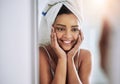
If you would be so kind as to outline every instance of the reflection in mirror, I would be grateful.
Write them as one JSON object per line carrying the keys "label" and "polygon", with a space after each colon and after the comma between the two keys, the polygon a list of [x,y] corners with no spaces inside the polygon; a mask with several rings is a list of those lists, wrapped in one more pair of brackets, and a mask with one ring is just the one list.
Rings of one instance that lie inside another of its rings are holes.
{"label": "reflection in mirror", "polygon": [[[117,47],[115,51],[111,50],[114,48],[113,44],[114,42],[112,36],[113,38],[113,32],[111,32],[111,31],[116,31],[116,34],[117,30],[113,30],[112,26],[116,27],[117,23],[115,23],[115,22],[120,19],[114,19],[114,21],[113,22],[113,18],[119,17],[120,12],[113,10],[115,9],[119,9],[113,7],[112,11],[114,11],[119,15],[115,15],[117,17],[110,17],[115,14],[111,14],[111,11],[108,6],[110,5],[116,4],[117,1],[113,1],[109,0],[109,1],[105,0],[98,3],[97,1],[101,1],[99,0],[83,0],[83,3],[77,2],[78,0],[72,1],[68,0],[69,4],[64,0],[58,0],[62,2],[59,2],[55,0],[47,5],[46,7],[46,5],[49,1],[50,0],[41,1],[43,0],[38,0],[38,20],[39,26],[38,24],[39,29],[38,33],[39,33],[38,37],[39,43],[39,62],[40,68],[39,73],[40,79],[39,79],[41,84],[48,83],[55,83],[61,81],[64,83],[78,83],[89,84],[87,83],[94,84],[119,84],[120,82],[119,80],[112,77],[113,74],[115,70],[114,68],[120,69],[120,67],[114,67],[114,63],[117,59],[120,54],[117,51]],[[110,30],[110,33],[109,33],[107,38],[106,32],[104,35],[104,29],[108,29],[108,31]],[[114,75],[115,78],[119,77],[118,73],[120,73],[118,70]],[[82,12],[76,12],[76,9],[82,7]],[[119,54],[116,54],[116,59],[112,59],[114,55],[111,54],[115,53],[116,52]],[[70,8],[69,5],[70,2],[72,6]],[[84,18],[81,19],[82,15],[83,13]],[[77,4],[79,3],[82,5],[76,5],[78,6],[74,5]],[[111,67],[109,62],[113,63],[112,64]],[[60,5],[64,3],[64,6]],[[117,34],[116,35],[115,33],[116,38],[117,40]],[[115,46],[120,46],[120,45],[119,45],[115,44],[117,45]],[[84,35],[84,39],[83,41],[83,37]],[[107,46],[110,45],[111,43],[111,46]],[[118,61],[117,66],[119,63]],[[82,24],[81,22],[82,19]]]}
{"label": "reflection in mirror", "polygon": [[100,48],[101,64],[101,66],[108,79],[109,83],[110,84],[119,84],[120,82],[119,78],[120,76],[120,63],[119,58],[120,60],[120,54],[119,50],[120,46],[120,40],[118,40],[118,39],[120,35],[119,30],[120,32],[120,27],[119,29],[120,25],[119,21],[120,19],[120,7],[118,3],[120,3],[120,1],[114,0],[116,1],[110,0],[108,0],[106,4],[107,5],[106,10],[105,16],[103,20],[102,33],[101,31],[100,44],[99,42]]}

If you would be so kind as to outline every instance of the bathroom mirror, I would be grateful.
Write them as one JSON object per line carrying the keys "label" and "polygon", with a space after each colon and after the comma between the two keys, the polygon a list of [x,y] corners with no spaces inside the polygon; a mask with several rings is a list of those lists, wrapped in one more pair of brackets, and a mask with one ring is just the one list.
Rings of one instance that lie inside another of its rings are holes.
{"label": "bathroom mirror", "polygon": [[[113,27],[111,26],[110,26],[111,24],[109,23],[109,19],[108,19],[107,15],[110,15],[105,12],[108,11],[108,7],[111,2],[111,0],[90,0],[92,1],[87,0],[83,0],[83,4],[82,5],[83,9],[83,13],[84,19],[82,24],[82,28],[84,35],[84,40],[81,46],[81,48],[87,49],[91,51],[92,53],[92,70],[90,78],[90,83],[93,84],[109,84],[108,81],[108,77],[105,75],[107,75],[104,71],[102,66],[101,65],[102,63],[100,62],[103,62],[104,58],[101,57],[100,45],[101,37],[103,33],[103,29],[105,28],[106,22],[106,18],[108,21],[108,23],[110,27]],[[38,1],[38,30],[40,30],[40,23],[42,15],[43,10],[45,6],[45,4],[50,0],[43,0],[45,1],[39,0]],[[118,11],[116,16],[120,17],[118,14],[120,14],[120,11],[119,13]],[[112,7],[114,8],[111,10],[117,9],[119,8],[115,7],[117,8]],[[116,4],[117,1],[112,2],[115,4]],[[103,43],[103,45],[107,45],[105,44]],[[110,20],[113,21],[113,20],[114,19]],[[114,6],[113,4],[111,5]],[[109,11],[110,13],[110,10]],[[112,17],[112,14],[111,15]]]}

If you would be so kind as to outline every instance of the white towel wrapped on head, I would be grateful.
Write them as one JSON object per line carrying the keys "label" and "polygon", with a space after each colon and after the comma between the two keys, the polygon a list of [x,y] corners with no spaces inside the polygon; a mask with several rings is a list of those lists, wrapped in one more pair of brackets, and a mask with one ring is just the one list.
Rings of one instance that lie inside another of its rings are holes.
{"label": "white towel wrapped on head", "polygon": [[81,25],[82,19],[82,12],[81,8],[82,10],[81,5],[81,0],[50,0],[52,1],[48,2],[45,8],[42,13],[43,14],[43,18],[42,16],[39,30],[38,35],[39,33],[38,38],[38,40],[40,44],[45,44],[49,42],[50,40],[50,35],[52,24],[53,24],[56,17],[59,11],[64,4],[78,19]]}

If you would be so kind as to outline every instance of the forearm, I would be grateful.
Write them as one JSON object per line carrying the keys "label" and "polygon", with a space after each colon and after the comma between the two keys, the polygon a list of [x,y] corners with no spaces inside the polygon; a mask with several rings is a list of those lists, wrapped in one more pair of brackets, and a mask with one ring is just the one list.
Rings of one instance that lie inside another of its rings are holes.
{"label": "forearm", "polygon": [[67,71],[68,75],[68,84],[82,84],[77,71],[75,65],[74,60],[72,58],[68,58],[67,64],[68,72]]}
{"label": "forearm", "polygon": [[55,73],[52,83],[53,84],[65,84],[66,80],[66,73],[67,67],[67,63],[66,59],[58,59],[58,61]]}

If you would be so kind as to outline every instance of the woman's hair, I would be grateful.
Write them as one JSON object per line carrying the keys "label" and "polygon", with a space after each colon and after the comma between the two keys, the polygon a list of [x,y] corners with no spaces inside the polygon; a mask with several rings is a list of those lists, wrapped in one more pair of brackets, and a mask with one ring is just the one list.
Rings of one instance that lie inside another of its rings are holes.
{"label": "woman's hair", "polygon": [[72,14],[70,13],[74,14],[64,5],[63,5],[57,15],[58,17],[58,15],[67,14]]}

